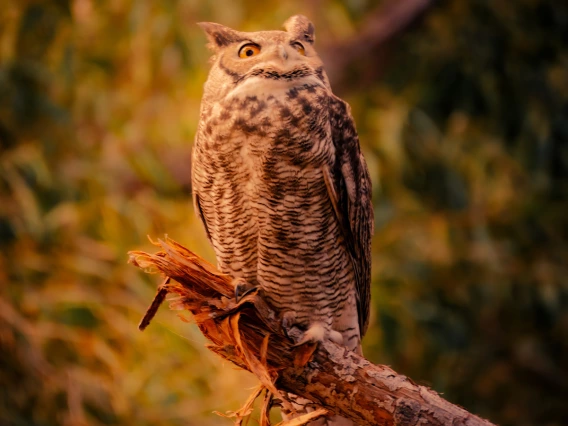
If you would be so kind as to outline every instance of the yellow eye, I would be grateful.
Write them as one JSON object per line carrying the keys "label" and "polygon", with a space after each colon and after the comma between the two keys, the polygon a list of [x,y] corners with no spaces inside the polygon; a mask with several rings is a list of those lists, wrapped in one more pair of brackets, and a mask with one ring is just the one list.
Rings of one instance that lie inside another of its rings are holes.
{"label": "yellow eye", "polygon": [[239,57],[242,58],[246,58],[254,56],[260,53],[260,46],[259,46],[255,44],[250,44],[250,43],[241,47],[239,51]]}
{"label": "yellow eye", "polygon": [[291,45],[302,55],[305,56],[305,50],[304,46],[300,43],[299,42],[295,42]]}

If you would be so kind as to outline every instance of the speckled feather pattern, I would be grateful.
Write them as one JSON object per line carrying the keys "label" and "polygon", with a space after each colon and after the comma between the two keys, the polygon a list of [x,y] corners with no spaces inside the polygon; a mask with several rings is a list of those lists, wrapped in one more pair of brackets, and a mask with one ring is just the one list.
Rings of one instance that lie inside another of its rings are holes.
{"label": "speckled feather pattern", "polygon": [[[296,325],[307,331],[315,323],[341,334],[345,346],[352,350],[360,350],[360,340],[368,325],[370,290],[370,243],[373,227],[370,180],[348,105],[333,94],[321,63],[313,47],[313,25],[303,17],[293,17],[286,26],[288,31],[238,32],[216,24],[202,24],[209,37],[215,56],[203,98],[199,126],[194,146],[192,176],[195,206],[215,251],[219,268],[234,278],[242,278],[252,285],[261,287],[267,300],[284,314],[290,314]],[[262,49],[258,58],[239,58],[236,53],[240,46],[250,41]],[[306,56],[301,56],[289,47],[298,40],[306,46]]]}

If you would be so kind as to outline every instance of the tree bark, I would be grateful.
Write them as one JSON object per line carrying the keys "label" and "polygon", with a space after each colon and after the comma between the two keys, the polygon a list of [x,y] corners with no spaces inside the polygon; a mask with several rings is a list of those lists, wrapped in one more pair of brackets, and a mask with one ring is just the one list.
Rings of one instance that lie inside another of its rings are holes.
{"label": "tree bark", "polygon": [[238,425],[250,414],[254,399],[266,388],[260,424],[268,425],[268,412],[275,401],[291,409],[284,392],[291,392],[309,399],[321,408],[287,425],[301,424],[330,412],[352,419],[357,425],[451,425],[488,426],[490,423],[443,399],[429,388],[417,385],[408,378],[398,374],[386,366],[374,365],[362,357],[330,341],[326,341],[316,346],[304,345],[296,348],[293,336],[288,336],[281,326],[278,313],[265,302],[260,291],[249,294],[236,303],[230,277],[219,272],[215,267],[172,240],[168,239],[154,243],[163,249],[155,254],[136,251],[130,252],[130,262],[150,273],[160,272],[166,277],[140,325],[140,330],[147,326],[167,293],[173,293],[179,296],[169,300],[172,309],[189,309],[200,329],[210,342],[209,349],[258,377],[262,385],[251,397],[242,409],[233,414]]}

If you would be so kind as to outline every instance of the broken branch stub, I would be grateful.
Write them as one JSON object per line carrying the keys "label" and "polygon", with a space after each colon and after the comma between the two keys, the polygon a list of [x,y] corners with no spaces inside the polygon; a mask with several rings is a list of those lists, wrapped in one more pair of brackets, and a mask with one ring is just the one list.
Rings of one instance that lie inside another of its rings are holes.
{"label": "broken branch stub", "polygon": [[[215,267],[173,240],[167,238],[154,243],[162,249],[154,254],[138,251],[130,251],[130,263],[151,273],[160,272],[166,277],[141,324],[147,325],[167,292],[179,295],[174,304],[190,311],[201,331],[210,342],[209,349],[258,377],[263,388],[269,390],[272,396],[265,396],[262,416],[267,422],[267,410],[272,404],[272,398],[280,400],[287,409],[292,409],[282,392],[289,392],[309,399],[324,408],[311,415],[325,415],[328,411],[352,419],[357,425],[413,425],[417,424],[446,425],[488,426],[492,424],[443,399],[435,392],[423,386],[419,386],[386,366],[374,365],[362,357],[330,341],[321,343],[307,364],[301,347],[297,349],[281,327],[278,313],[264,301],[261,292],[250,293],[236,304],[230,277],[218,271]],[[249,410],[240,410],[234,415],[239,419]]]}

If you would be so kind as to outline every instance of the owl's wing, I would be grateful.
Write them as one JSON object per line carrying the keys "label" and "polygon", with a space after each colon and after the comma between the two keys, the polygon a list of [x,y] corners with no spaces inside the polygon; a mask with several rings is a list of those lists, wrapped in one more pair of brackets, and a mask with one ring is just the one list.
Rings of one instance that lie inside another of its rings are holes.
{"label": "owl's wing", "polygon": [[208,240],[212,243],[213,243],[209,229],[201,206],[201,200],[197,191],[195,189],[193,192],[194,208],[194,210],[201,221],[204,227]]}
{"label": "owl's wing", "polygon": [[358,318],[360,330],[362,337],[366,331],[369,321],[371,266],[371,238],[374,231],[374,217],[371,199],[371,182],[367,166],[360,149],[358,137],[348,104],[338,98],[333,97],[330,102],[330,121],[332,137],[336,152],[335,164],[324,168],[324,176],[329,196],[331,200],[353,262],[355,274]]}
{"label": "owl's wing", "polygon": [[[198,187],[200,187],[199,183],[204,179],[197,178],[198,172],[196,165],[198,163],[197,159],[199,154],[198,150],[194,144],[192,151],[192,165],[191,169],[192,181],[192,190],[194,211],[202,223],[204,227],[208,240],[213,243],[212,239],[206,219],[202,209],[201,200],[199,193]],[[198,133],[197,138],[200,137]]]}

